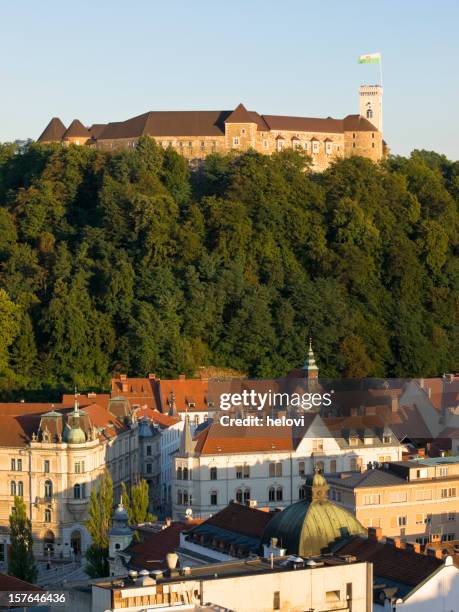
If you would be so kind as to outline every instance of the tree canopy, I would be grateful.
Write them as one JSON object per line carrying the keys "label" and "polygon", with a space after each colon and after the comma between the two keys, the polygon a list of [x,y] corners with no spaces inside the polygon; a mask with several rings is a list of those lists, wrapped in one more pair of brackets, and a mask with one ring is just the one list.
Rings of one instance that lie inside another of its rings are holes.
{"label": "tree canopy", "polygon": [[252,376],[280,376],[303,361],[309,334],[313,335],[321,376],[428,376],[459,369],[458,315],[459,277],[459,164],[433,152],[414,151],[409,158],[392,157],[379,165],[361,157],[339,160],[320,175],[304,169],[307,161],[299,152],[287,151],[267,157],[252,151],[236,156],[210,155],[198,169],[190,170],[186,161],[171,149],[164,150],[151,139],[143,138],[134,150],[104,152],[84,147],[29,144],[20,148],[7,144],[0,146],[0,387],[3,397],[38,389],[107,388],[112,373],[121,371],[140,376],[152,371],[165,378],[194,373],[199,366],[233,367]]}

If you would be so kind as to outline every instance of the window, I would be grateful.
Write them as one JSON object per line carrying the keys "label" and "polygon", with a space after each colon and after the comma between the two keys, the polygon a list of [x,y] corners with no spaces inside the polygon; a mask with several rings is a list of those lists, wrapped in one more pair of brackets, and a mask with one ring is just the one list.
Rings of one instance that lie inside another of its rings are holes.
{"label": "window", "polygon": [[16,496],[17,494],[17,486],[15,481],[12,481],[10,485],[10,492],[12,496]]}
{"label": "window", "polygon": [[183,491],[183,503],[184,505],[188,505],[189,501],[188,491],[184,490],[186,491]]}
{"label": "window", "polygon": [[243,472],[244,478],[250,478],[250,466],[246,464],[243,467]]}
{"label": "window", "polygon": [[217,491],[212,491],[210,494],[210,504],[211,506],[215,506],[218,505],[218,496]]}
{"label": "window", "polygon": [[147,463],[146,466],[146,472],[149,474],[153,473],[152,472],[152,463]]}
{"label": "window", "polygon": [[246,130],[245,128],[241,128],[241,135],[242,135],[246,134]]}
{"label": "window", "polygon": [[352,471],[356,471],[357,469],[357,460],[354,456],[354,458],[351,458],[350,463],[350,470]]}
{"label": "window", "polygon": [[189,472],[187,467],[184,467],[183,470],[183,480],[188,480],[189,478]]}
{"label": "window", "polygon": [[369,108],[368,110],[367,108],[366,115],[367,119],[369,119],[373,118],[373,112],[371,108]]}
{"label": "window", "polygon": [[236,466],[236,478],[238,479],[242,479],[242,466]]}
{"label": "window", "polygon": [[304,476],[305,474],[305,462],[301,461],[303,462],[299,462],[298,467],[298,471],[300,476]]}
{"label": "window", "polygon": [[[299,487],[299,498],[300,500],[304,500],[306,497],[306,487],[307,486],[303,485]],[[333,491],[332,493],[334,493]]]}
{"label": "window", "polygon": [[233,146],[239,146],[239,138],[235,137],[233,139]]}
{"label": "window", "polygon": [[366,494],[368,495],[364,495],[363,502],[364,505],[375,505],[380,504],[380,494]]}
{"label": "window", "polygon": [[11,469],[12,471],[16,471],[16,461],[13,457],[13,459],[11,459]]}
{"label": "window", "polygon": [[440,477],[444,477],[448,475],[448,467],[440,467],[439,470],[439,475]]}
{"label": "window", "polygon": [[325,470],[325,465],[323,461],[318,461],[315,466],[317,471],[322,474]]}
{"label": "window", "polygon": [[334,459],[330,461],[330,472],[332,473],[336,473],[337,469],[337,461]]}
{"label": "window", "polygon": [[44,512],[44,522],[46,523],[50,523],[51,521],[51,510],[47,508]]}
{"label": "window", "polygon": [[448,512],[447,515],[447,521],[455,521],[456,519],[456,513],[454,512]]}
{"label": "window", "polygon": [[44,460],[44,471],[45,473],[49,473],[50,471],[50,461],[48,460]]}
{"label": "window", "polygon": [[415,494],[416,501],[432,500],[432,490],[424,490],[420,489],[422,490],[417,490]]}
{"label": "window", "polygon": [[73,488],[74,498],[75,499],[80,499],[81,497],[81,488],[80,484],[75,484]]}
{"label": "window", "polygon": [[416,543],[417,543],[424,546],[429,542],[428,537],[418,537],[415,539]]}
{"label": "window", "polygon": [[217,467],[211,467],[210,470],[210,480],[217,480]]}
{"label": "window", "polygon": [[342,498],[342,495],[340,491],[336,491],[336,501],[339,501],[340,502]]}
{"label": "window", "polygon": [[147,456],[151,456],[152,454],[152,447],[151,445],[147,445],[146,448],[146,454]]}
{"label": "window", "polygon": [[356,135],[354,132],[352,135],[353,139],[357,138],[356,137]]}
{"label": "window", "polygon": [[200,146],[201,150],[204,150],[205,148],[205,142],[203,141],[201,141]]}
{"label": "window", "polygon": [[276,501],[275,500],[275,489],[274,487],[270,487],[268,493],[268,498],[270,502]]}
{"label": "window", "polygon": [[281,461],[276,463],[273,462],[269,464],[269,477],[281,477],[282,475],[282,465]]}
{"label": "window", "polygon": [[78,474],[82,473],[81,472],[81,464],[80,462],[76,462],[74,465],[74,472]]}
{"label": "window", "polygon": [[416,514],[415,521],[416,525],[424,524],[424,515],[422,514]]}
{"label": "window", "polygon": [[182,480],[182,468],[180,467],[178,467],[176,471],[176,476],[177,480]]}
{"label": "window", "polygon": [[192,148],[193,144],[190,140],[188,144],[188,145],[190,149]]}
{"label": "window", "polygon": [[282,501],[283,499],[283,491],[282,487],[278,487],[276,490],[276,501]]}
{"label": "window", "polygon": [[397,519],[397,523],[399,527],[403,527],[407,525],[407,517],[405,516],[398,516]]}
{"label": "window", "polygon": [[352,446],[357,446],[359,443],[359,438],[357,437],[350,437],[349,440],[349,445]]}
{"label": "window", "polygon": [[48,480],[46,480],[44,484],[44,497],[47,498],[51,498],[53,494],[53,488],[52,481]]}
{"label": "window", "polygon": [[236,494],[236,501],[239,501],[237,502],[242,503],[243,499],[243,493],[242,489],[237,489]]}
{"label": "window", "polygon": [[21,481],[19,481],[18,484],[18,489],[17,495],[21,497],[23,496],[24,492],[23,482]]}
{"label": "window", "polygon": [[269,145],[268,146],[268,142],[267,140],[263,140],[263,146],[266,150],[267,149]]}
{"label": "window", "polygon": [[313,141],[312,145],[312,149],[313,153],[315,153],[319,152],[319,142],[317,141]]}
{"label": "window", "polygon": [[273,594],[273,610],[280,610],[280,591],[274,591]]}
{"label": "window", "polygon": [[181,490],[178,490],[177,493],[177,503],[178,505],[182,505],[183,503],[183,495]]}
{"label": "window", "polygon": [[390,444],[391,442],[391,437],[390,435],[387,435],[383,436],[383,443],[386,444]]}
{"label": "window", "polygon": [[447,488],[441,489],[441,498],[447,498],[456,497],[456,487],[449,487],[451,488]]}
{"label": "window", "polygon": [[390,503],[402,503],[407,501],[407,492],[405,491],[398,491],[400,492],[395,492],[391,493],[390,498]]}
{"label": "window", "polygon": [[325,601],[328,603],[335,603],[340,601],[340,591],[338,590],[334,590],[332,591],[326,591],[325,596]]}
{"label": "window", "polygon": [[332,146],[333,148],[332,142],[327,141],[325,147],[325,151],[327,155],[331,155],[332,153]]}
{"label": "window", "polygon": [[355,141],[353,144],[353,148],[357,147],[356,146]]}
{"label": "window", "polygon": [[314,439],[312,443],[312,450],[315,451],[322,451],[324,448],[323,443],[323,439]]}
{"label": "window", "polygon": [[372,148],[375,148],[375,144],[374,141],[372,144]]}

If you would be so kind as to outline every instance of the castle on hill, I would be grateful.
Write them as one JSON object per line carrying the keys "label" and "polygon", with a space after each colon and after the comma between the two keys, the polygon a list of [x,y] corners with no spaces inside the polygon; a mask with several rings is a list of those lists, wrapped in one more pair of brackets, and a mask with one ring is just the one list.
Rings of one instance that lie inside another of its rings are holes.
{"label": "castle on hill", "polygon": [[139,138],[146,135],[152,137],[164,148],[171,146],[191,161],[203,159],[210,153],[227,153],[231,151],[245,151],[251,148],[263,154],[270,154],[290,148],[302,150],[311,156],[314,170],[325,170],[334,159],[359,155],[377,161],[389,153],[382,135],[382,87],[378,85],[362,85],[359,89],[359,114],[348,115],[342,119],[265,115],[252,111],[248,111],[241,102],[234,110],[218,111],[151,111],[125,121],[97,124],[86,127],[76,118],[67,128],[58,117],[52,119],[38,139],[39,143],[59,142],[65,145],[75,144],[89,146],[104,150],[113,150],[121,148],[134,148]]}

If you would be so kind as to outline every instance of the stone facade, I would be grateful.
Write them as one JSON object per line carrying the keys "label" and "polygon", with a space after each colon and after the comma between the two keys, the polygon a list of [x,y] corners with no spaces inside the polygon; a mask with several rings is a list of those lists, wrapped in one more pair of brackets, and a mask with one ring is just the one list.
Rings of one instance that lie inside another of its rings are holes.
{"label": "stone facade", "polygon": [[121,122],[85,127],[75,119],[60,139],[56,128],[57,118],[53,119],[38,140],[43,143],[57,141],[66,144],[85,144],[102,150],[133,149],[141,136],[151,136],[164,148],[172,147],[191,162],[198,162],[213,153],[237,153],[253,149],[260,153],[269,155],[288,149],[302,150],[311,157],[313,170],[320,171],[326,169],[334,159],[356,155],[364,156],[374,161],[382,159],[387,152],[382,136],[382,88],[378,86],[364,86],[359,91],[360,115],[349,115],[343,119],[295,117],[262,115],[248,110],[241,104],[233,111],[202,111],[152,112]]}

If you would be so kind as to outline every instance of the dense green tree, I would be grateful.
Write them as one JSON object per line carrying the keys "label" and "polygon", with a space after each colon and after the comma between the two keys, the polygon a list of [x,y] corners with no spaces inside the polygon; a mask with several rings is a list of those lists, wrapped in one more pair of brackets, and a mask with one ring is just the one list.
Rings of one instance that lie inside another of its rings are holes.
{"label": "dense green tree", "polygon": [[109,533],[112,522],[113,500],[113,483],[109,472],[105,470],[98,484],[97,488],[94,487],[91,491],[89,507],[89,517],[86,523],[86,527],[91,537],[91,543],[86,552],[86,557],[87,561],[86,570],[89,576],[94,577],[103,577],[108,575],[109,571],[108,559]]}
{"label": "dense green tree", "polygon": [[32,524],[30,520],[27,516],[25,503],[22,497],[15,496],[12,512],[9,518],[10,544],[8,551],[8,573],[13,576],[30,583],[34,583],[37,578],[37,569],[33,552]]}
{"label": "dense green tree", "polygon": [[112,371],[122,370],[138,376],[153,371],[163,377],[193,374],[202,365],[230,366],[254,376],[279,376],[301,363],[312,333],[322,376],[385,376],[434,375],[459,368],[459,164],[433,152],[416,151],[408,158],[393,156],[378,165],[359,157],[335,161],[326,172],[316,174],[306,155],[290,150],[268,157],[252,151],[238,155],[210,155],[201,165],[193,168],[171,148],[165,150],[147,136],[132,150],[105,152],[84,147],[28,144],[0,145],[0,328],[0,391],[11,396],[39,386],[107,388]]}

